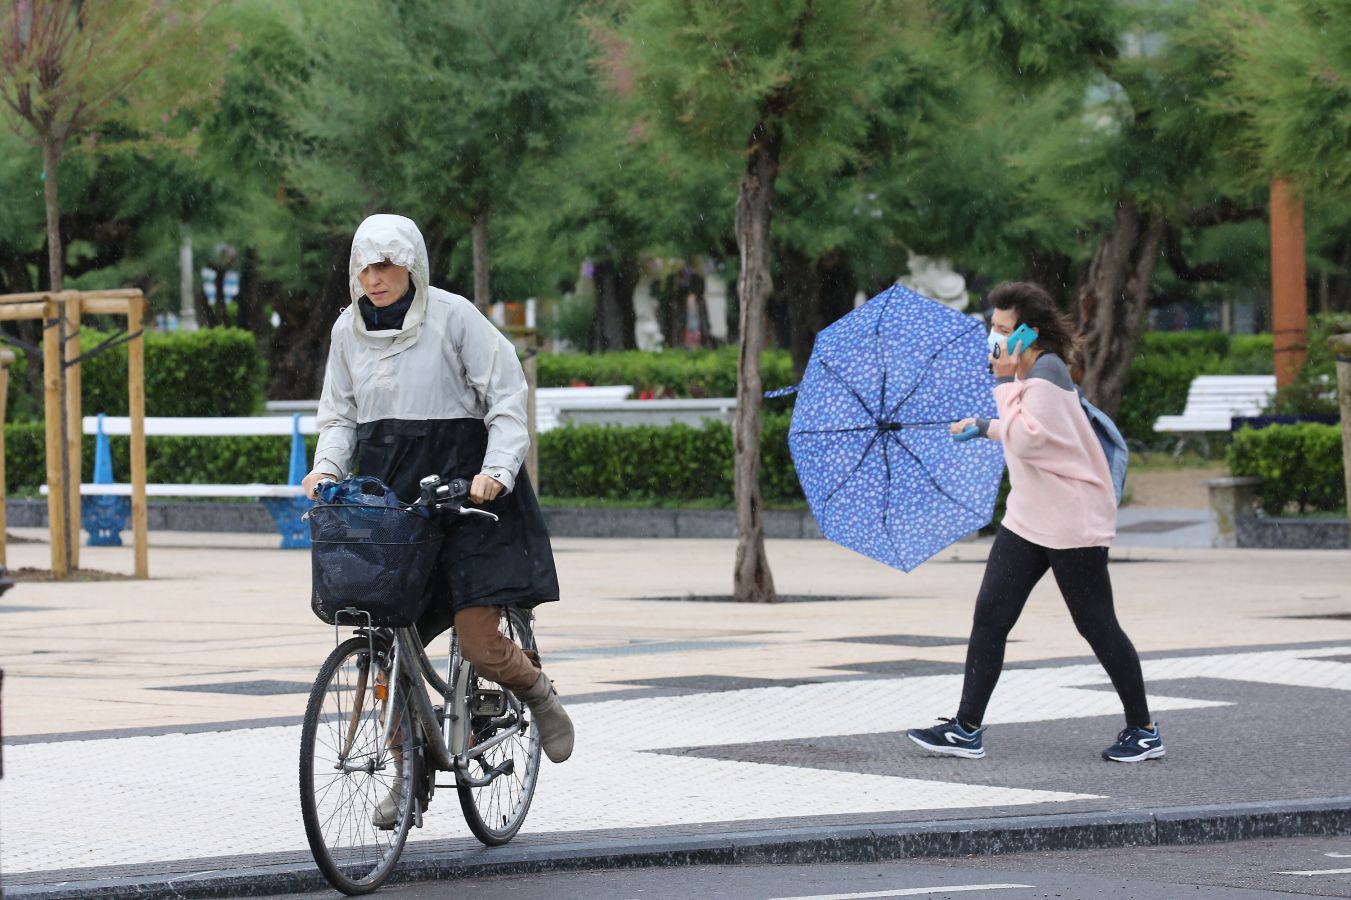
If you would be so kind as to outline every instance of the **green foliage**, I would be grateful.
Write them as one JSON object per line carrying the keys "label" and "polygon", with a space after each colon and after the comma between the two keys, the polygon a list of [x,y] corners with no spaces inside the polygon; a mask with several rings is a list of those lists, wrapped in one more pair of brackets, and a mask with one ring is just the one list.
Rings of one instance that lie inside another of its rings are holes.
{"label": "green foliage", "polygon": [[1142,336],[1139,350],[1131,365],[1131,374],[1116,421],[1125,438],[1149,444],[1159,440],[1152,426],[1160,415],[1182,413],[1191,381],[1201,374],[1269,374],[1272,370],[1272,344],[1270,335],[1232,337],[1221,332],[1184,331],[1180,332],[1149,332]]}
{"label": "green foliage", "polygon": [[[261,411],[266,366],[252,334],[238,329],[205,329],[194,332],[149,333],[145,338],[146,415],[161,416],[243,416]],[[127,388],[126,347],[121,345],[88,358],[81,365],[82,403],[85,414],[127,415]],[[109,336],[85,329],[81,333],[81,351],[88,352]]]}
{"label": "green foliage", "polygon": [[1338,414],[1339,410],[1335,357],[1326,341],[1331,335],[1351,329],[1351,314],[1331,314],[1311,317],[1308,324],[1307,355],[1305,364],[1293,383],[1280,390],[1270,406],[1270,413],[1282,415]]}
{"label": "green foliage", "polygon": [[[152,483],[245,483],[286,484],[289,473],[290,438],[282,436],[243,436],[197,437],[147,436],[147,482]],[[5,426],[6,486],[8,493],[33,493],[46,479],[44,423],[11,423]],[[130,481],[129,439],[124,437],[109,438],[115,481]],[[92,481],[96,444],[94,436],[86,436],[82,443],[82,467],[84,481]],[[318,436],[306,437],[307,458],[312,458]]]}
{"label": "green foliage", "polygon": [[[573,0],[513,0],[484,4],[468,0],[347,0],[312,5],[314,16],[305,35],[313,61],[309,79],[285,107],[289,126],[304,139],[304,149],[291,159],[292,174],[307,193],[356,206],[398,208],[419,221],[457,215],[467,218],[492,211],[506,202],[518,173],[554,148],[570,116],[580,112],[592,90],[588,63],[592,51],[578,20],[579,4]],[[381,65],[380,78],[370,77],[373,60],[398,62]]]}
{"label": "green foliage", "polygon": [[674,3],[667,0],[636,0],[619,33],[645,114],[654,125],[672,135],[679,135],[718,160],[745,147],[757,122],[784,137],[784,161],[802,168],[829,173],[858,152],[858,141],[867,130],[869,110],[879,91],[875,65],[903,39],[902,21],[925,16],[921,4],[891,0],[837,0],[828,4],[801,0],[727,0]]}
{"label": "green foliage", "polygon": [[[599,354],[541,354],[538,358],[538,382],[540,387],[562,387],[583,383],[594,386],[630,384],[634,387],[634,397],[647,390],[660,397],[735,397],[736,391],[737,347],[726,347],[715,350],[670,350],[659,352],[635,351]],[[791,359],[785,351],[772,350],[761,355],[762,382],[767,390],[788,386],[796,382]]]}
{"label": "green foliage", "polygon": [[935,6],[951,28],[965,36],[980,55],[995,57],[1014,77],[1030,79],[1065,73],[1081,67],[1085,58],[1117,56],[1116,43],[1124,22],[1120,7],[1111,3],[1085,3],[1079,0],[957,0],[936,0]]}
{"label": "green foliage", "polygon": [[[713,500],[731,504],[734,489],[732,429],[721,423],[707,423],[701,428],[679,425],[659,427],[571,426],[552,430],[540,436],[540,482],[549,495],[636,501],[688,501]],[[763,423],[760,486],[765,503],[801,503],[803,498],[787,447],[789,415],[766,415]]]}
{"label": "green foliage", "polygon": [[1218,368],[1206,374],[1230,374],[1237,375],[1260,374],[1272,374],[1274,367],[1274,346],[1273,335],[1269,334],[1235,335],[1230,337],[1229,349],[1220,362]]}
{"label": "green foliage", "polygon": [[1228,3],[1201,4],[1215,43],[1224,50],[1216,73],[1227,88],[1217,104],[1239,125],[1237,142],[1249,160],[1248,175],[1258,185],[1274,177],[1293,177],[1307,188],[1331,189],[1343,194],[1351,185],[1351,20],[1345,0],[1303,0],[1293,3],[1273,3],[1268,0],[1238,0]]}
{"label": "green foliage", "polygon": [[36,492],[37,486],[45,482],[45,423],[40,422],[18,422],[4,424],[5,456],[5,488],[7,494]]}
{"label": "green foliage", "polygon": [[1291,425],[1274,425],[1258,430],[1245,428],[1236,433],[1229,450],[1228,462],[1232,475],[1257,477],[1263,480],[1257,491],[1262,508],[1268,515],[1281,515],[1293,510],[1299,513],[1336,510],[1346,506],[1341,426],[1303,423]]}

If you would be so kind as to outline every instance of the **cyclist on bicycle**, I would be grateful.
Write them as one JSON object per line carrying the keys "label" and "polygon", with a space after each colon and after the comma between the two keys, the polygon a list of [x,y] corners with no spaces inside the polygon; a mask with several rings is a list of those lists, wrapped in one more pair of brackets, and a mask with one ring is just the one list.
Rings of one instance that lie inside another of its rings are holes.
{"label": "cyclist on bicycle", "polygon": [[484,677],[513,692],[533,712],[542,749],[552,762],[566,761],[573,749],[574,727],[536,657],[499,632],[500,606],[529,607],[560,598],[549,535],[523,463],[528,448],[526,379],[512,343],[465,298],[431,286],[425,241],[413,220],[384,213],[366,218],[353,237],[349,269],[352,304],[340,313],[333,329],[318,416],[319,436],[313,468],[302,484],[311,499],[322,480],[339,480],[353,470],[383,480],[405,503],[418,500],[420,478],[431,474],[471,480],[470,500],[501,518],[497,525],[480,517],[457,518],[445,535],[430,589],[436,594],[416,626],[424,644],[454,623],[463,657]]}

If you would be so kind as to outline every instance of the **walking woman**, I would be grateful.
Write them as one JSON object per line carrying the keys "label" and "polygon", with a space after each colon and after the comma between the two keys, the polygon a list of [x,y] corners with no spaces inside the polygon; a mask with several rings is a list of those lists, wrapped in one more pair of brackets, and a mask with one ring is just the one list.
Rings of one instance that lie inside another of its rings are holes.
{"label": "walking woman", "polygon": [[[1159,728],[1150,717],[1138,654],[1116,619],[1108,567],[1108,549],[1116,531],[1116,497],[1105,454],[1080,403],[1067,363],[1075,357],[1077,338],[1072,324],[1043,289],[1032,283],[1002,283],[992,291],[991,365],[996,378],[994,393],[999,416],[994,420],[965,419],[950,426],[954,434],[976,424],[981,435],[1003,443],[1011,486],[1004,517],[991,549],[977,601],[967,652],[963,690],[956,716],[932,728],[908,730],[909,739],[935,753],[982,759],[985,710],[1002,671],[1006,642],[1035,585],[1050,569],[1080,634],[1086,639],[1109,676],[1124,706],[1125,727],[1101,756],[1110,761],[1137,762],[1165,755]],[[1031,346],[1007,348],[1009,335],[1025,324],[1037,335]]]}
{"label": "walking woman", "polygon": [[[527,384],[512,344],[465,298],[431,286],[425,241],[413,220],[394,215],[373,215],[360,225],[353,239],[349,269],[352,304],[341,312],[334,326],[318,415],[320,433],[313,469],[302,484],[311,498],[321,480],[339,480],[354,471],[383,480],[406,503],[418,499],[420,478],[431,474],[471,480],[469,500],[500,517],[498,524],[476,517],[457,520],[443,540],[432,589],[437,595],[417,625],[424,644],[454,623],[463,656],[479,674],[513,692],[532,710],[544,753],[555,763],[567,759],[573,748],[573,726],[536,658],[499,631],[502,605],[528,608],[560,597],[549,537],[535,495],[522,466],[529,442],[526,422]],[[377,825],[394,814],[398,803],[385,802],[374,814]]]}

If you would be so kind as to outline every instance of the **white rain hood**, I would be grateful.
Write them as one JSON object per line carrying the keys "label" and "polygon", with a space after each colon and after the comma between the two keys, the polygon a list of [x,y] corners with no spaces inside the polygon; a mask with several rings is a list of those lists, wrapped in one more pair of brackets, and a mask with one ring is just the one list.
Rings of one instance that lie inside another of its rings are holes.
{"label": "white rain hood", "polygon": [[410,218],[389,214],[377,214],[369,217],[360,224],[353,238],[349,268],[349,285],[353,305],[364,294],[357,276],[366,266],[386,260],[409,269],[411,283],[415,290],[415,298],[400,328],[369,333],[359,310],[353,310],[353,326],[358,335],[371,339],[390,342],[389,350],[396,352],[414,343],[421,329],[429,296],[429,262],[424,239],[416,224]]}

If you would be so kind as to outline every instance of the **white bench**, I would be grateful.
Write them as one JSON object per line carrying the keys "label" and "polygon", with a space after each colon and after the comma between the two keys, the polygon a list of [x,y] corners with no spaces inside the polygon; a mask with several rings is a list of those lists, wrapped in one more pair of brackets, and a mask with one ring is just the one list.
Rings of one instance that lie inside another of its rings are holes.
{"label": "white bench", "polygon": [[[536,433],[543,433],[559,426],[566,411],[586,409],[593,406],[615,403],[629,399],[633,393],[632,385],[614,385],[610,386],[549,387],[536,389],[535,404]],[[268,401],[265,407],[269,416],[278,418],[296,413],[309,413],[309,420],[313,422],[313,415],[319,405],[317,400],[302,401]]]}
{"label": "white bench", "polygon": [[709,421],[718,421],[730,424],[735,416],[736,398],[684,398],[599,402],[582,407],[560,409],[559,416],[562,423],[621,425],[619,426],[664,426],[682,424],[697,428]]}
{"label": "white bench", "polygon": [[[263,501],[276,522],[282,537],[282,547],[308,547],[308,535],[299,520],[305,500],[301,485],[252,483],[232,484],[155,483],[146,485],[146,495],[153,497],[215,498],[257,498]],[[144,432],[146,436],[215,437],[230,436],[291,436],[317,433],[315,416],[302,416],[296,420],[288,416],[228,417],[145,417]],[[126,513],[106,506],[86,519],[91,543],[120,543],[116,521]],[[130,497],[132,485],[125,483],[81,483],[81,496],[100,497]],[[132,430],[130,417],[103,416],[103,436],[128,436]],[[82,434],[99,435],[99,416],[87,416],[82,419]],[[91,527],[100,514],[104,517],[97,528]],[[41,485],[41,493],[48,494],[48,485]]]}
{"label": "white bench", "polygon": [[625,401],[633,394],[632,385],[613,385],[615,386],[537,388],[535,400],[536,433],[542,433],[560,426],[569,411],[586,409]]}
{"label": "white bench", "polygon": [[1274,375],[1232,375],[1226,376],[1204,375],[1192,379],[1184,411],[1179,415],[1159,416],[1154,425],[1154,431],[1177,433],[1225,432],[1230,431],[1232,417],[1259,415],[1276,391],[1276,379]]}

